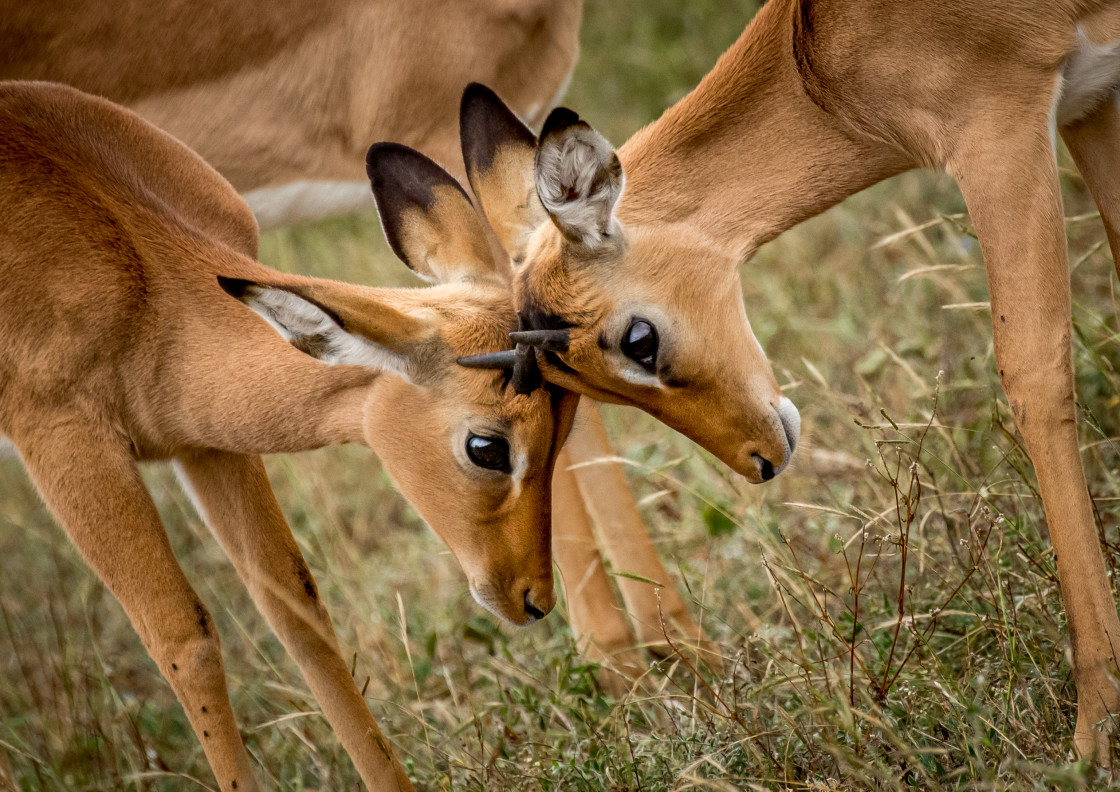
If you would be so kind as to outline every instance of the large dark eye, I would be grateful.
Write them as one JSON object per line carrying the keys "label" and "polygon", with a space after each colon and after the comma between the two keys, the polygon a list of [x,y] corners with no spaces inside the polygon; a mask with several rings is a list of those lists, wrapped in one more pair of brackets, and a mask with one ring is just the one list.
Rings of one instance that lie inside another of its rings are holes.
{"label": "large dark eye", "polygon": [[472,463],[484,468],[503,471],[509,473],[511,469],[508,443],[504,438],[481,436],[469,432],[466,443],[467,454]]}
{"label": "large dark eye", "polygon": [[633,319],[624,334],[621,344],[621,349],[624,354],[651,372],[655,370],[658,347],[658,336],[656,328],[649,322],[643,319]]}

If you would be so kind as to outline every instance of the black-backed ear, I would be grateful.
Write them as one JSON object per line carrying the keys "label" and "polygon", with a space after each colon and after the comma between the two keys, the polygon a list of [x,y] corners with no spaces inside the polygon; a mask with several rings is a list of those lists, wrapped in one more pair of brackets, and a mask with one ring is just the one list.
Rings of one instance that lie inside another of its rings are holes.
{"label": "black-backed ear", "polygon": [[425,321],[388,306],[365,290],[349,284],[324,281],[294,284],[268,283],[218,276],[218,283],[224,291],[239,300],[264,319],[291,345],[308,355],[331,365],[355,365],[393,372],[410,380],[415,379],[414,360],[424,358],[416,352],[432,334]]}
{"label": "black-backed ear", "polygon": [[481,221],[462,186],[440,166],[415,150],[396,143],[376,143],[368,150],[366,164],[381,223],[388,241],[395,254],[421,277],[430,282],[442,283],[501,278],[494,263]]}
{"label": "black-backed ear", "polygon": [[463,155],[470,184],[484,214],[515,267],[523,260],[526,244],[533,231],[547,220],[547,215],[537,196],[533,174],[537,143],[535,135],[504,103],[490,88],[473,82],[465,89],[460,106],[460,136]]}
{"label": "black-backed ear", "polygon": [[542,131],[535,160],[535,183],[538,196],[551,219],[568,239],[590,248],[596,247],[613,234],[615,206],[622,194],[624,183],[623,169],[614,148],[605,138],[567,108],[556,108],[549,116]]}

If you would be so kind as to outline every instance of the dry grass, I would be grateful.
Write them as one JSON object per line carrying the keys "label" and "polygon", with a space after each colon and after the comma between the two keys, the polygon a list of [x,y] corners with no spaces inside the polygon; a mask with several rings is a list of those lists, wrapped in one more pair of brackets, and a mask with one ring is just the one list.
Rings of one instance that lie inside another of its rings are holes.
{"label": "dry grass", "polygon": [[[526,790],[941,789],[1086,789],[1106,786],[1094,770],[1072,761],[1073,687],[1066,657],[1065,618],[1034,480],[995,377],[982,266],[958,193],[945,177],[913,173],[870,191],[775,241],[742,270],[747,311],[808,431],[795,467],[767,487],[746,486],[685,440],[636,411],[610,410],[607,418],[663,555],[724,654],[723,667],[699,680],[676,662],[655,666],[629,697],[607,700],[574,650],[562,611],[528,630],[503,629],[472,603],[453,559],[392,490],[371,454],[347,448],[269,460],[271,476],[375,712],[422,788]],[[0,739],[23,790],[205,789],[210,773],[185,719],[115,603],[82,563],[44,511],[16,461],[0,461]],[[156,466],[148,476],[177,553],[221,630],[234,706],[263,781],[283,790],[357,788],[356,775],[294,669],[253,609],[243,588],[166,470]],[[656,0],[638,12],[625,6],[589,9],[584,58],[569,101],[619,140],[684,90],[738,31],[749,10]],[[1075,300],[1075,344],[1082,440],[1110,569],[1118,563],[1117,405],[1120,399],[1116,282],[1100,227],[1075,173],[1065,176]],[[373,216],[292,229],[266,238],[262,258],[272,265],[369,282],[410,282],[384,249]]]}

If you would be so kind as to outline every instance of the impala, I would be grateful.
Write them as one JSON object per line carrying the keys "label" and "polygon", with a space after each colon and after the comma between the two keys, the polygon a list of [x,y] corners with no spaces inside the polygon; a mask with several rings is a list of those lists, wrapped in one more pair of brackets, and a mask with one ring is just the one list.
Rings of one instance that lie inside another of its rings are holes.
{"label": "impala", "polygon": [[[494,86],[526,124],[536,128],[563,94],[577,57],[582,0],[375,0],[321,3],[208,0],[205,15],[186,0],[158,3],[49,0],[32,4],[0,2],[0,77],[60,81],[122,104],[189,145],[244,195],[262,228],[371,207],[369,184],[362,178],[367,145],[373,140],[395,140],[422,151],[464,179],[458,131],[458,106],[463,87],[474,79]],[[664,652],[664,630],[688,642],[703,636],[673,585],[656,591],[635,579],[616,578],[627,609],[620,610],[600,556],[599,539],[614,568],[656,581],[670,580],[647,533],[594,405],[586,404],[573,443],[558,463],[555,532],[556,559],[568,591],[573,633],[592,659],[637,664],[632,648],[640,643]]]}
{"label": "impala", "polygon": [[553,111],[538,142],[485,88],[468,90],[463,105],[464,154],[475,194],[517,266],[514,297],[536,331],[522,338],[540,345],[546,378],[587,395],[641,406],[697,441],[749,478],[763,478],[783,465],[796,440],[796,417],[777,392],[750,333],[735,275],[738,264],[779,233],[879,181],[914,167],[943,167],[958,180],[976,228],[987,268],[998,373],[1036,470],[1069,619],[1078,706],[1074,743],[1080,755],[1106,761],[1111,717],[1120,712],[1120,690],[1115,679],[1120,627],[1094,523],[1076,434],[1066,242],[1054,146],[1060,132],[1101,212],[1114,260],[1120,259],[1120,3],[1113,0],[903,2],[899,0],[770,0],[697,88],[617,151],[569,110]]}
{"label": "impala", "polygon": [[186,0],[156,3],[128,0],[107,5],[96,0],[47,0],[30,4],[8,0],[0,5],[0,79],[39,79],[65,83],[123,104],[190,146],[244,194],[264,228],[287,222],[372,207],[368,186],[362,179],[366,149],[373,140],[396,140],[423,151],[462,177],[455,113],[464,84],[476,79],[495,85],[528,122],[538,125],[563,92],[577,57],[582,0],[481,0],[467,4],[449,0],[331,0],[309,3],[298,0],[209,0],[203,5]]}
{"label": "impala", "polygon": [[359,441],[375,450],[399,488],[457,556],[478,602],[508,621],[523,624],[541,617],[554,606],[549,530],[551,475],[578,399],[557,389],[507,389],[502,376],[457,365],[458,358],[503,348],[516,324],[507,274],[494,263],[481,222],[459,184],[430,160],[396,145],[374,146],[367,168],[388,237],[407,264],[436,285],[423,289],[377,289],[278,273],[256,262],[257,228],[249,209],[225,180],[182,144],[117,105],[56,84],[0,82],[0,213],[0,431],[14,442],[36,487],[83,556],[122,605],[143,642],[182,704],[223,791],[256,789],[228,699],[218,638],[210,617],[177,563],[136,463],[167,458],[302,674],[370,790],[412,789],[353,681],[309,570],[274,498],[260,456]]}

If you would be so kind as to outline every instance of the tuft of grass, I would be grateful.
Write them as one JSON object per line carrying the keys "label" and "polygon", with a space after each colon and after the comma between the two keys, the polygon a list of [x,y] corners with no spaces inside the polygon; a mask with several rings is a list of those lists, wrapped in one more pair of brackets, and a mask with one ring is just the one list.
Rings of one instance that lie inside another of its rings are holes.
{"label": "tuft of grass", "polygon": [[[343,448],[268,460],[269,473],[374,712],[420,786],[432,790],[941,790],[1073,790],[1106,788],[1108,779],[1072,757],[1073,685],[1068,664],[1065,617],[1035,481],[995,375],[982,263],[959,195],[947,177],[916,172],[879,186],[774,241],[742,268],[744,300],[786,392],[802,410],[807,434],[792,468],[764,488],[746,485],[682,438],[636,411],[608,408],[607,420],[666,565],[715,640],[723,660],[701,678],[674,657],[653,665],[629,695],[611,700],[595,687],[595,667],[579,658],[563,610],[526,630],[504,628],[473,604],[454,559],[395,493],[370,452]],[[201,750],[171,694],[115,603],[44,511],[17,461],[0,459],[0,744],[21,790],[196,790],[213,784]],[[222,639],[234,707],[262,782],[281,790],[356,789],[357,776],[309,693],[166,468],[153,465],[146,473],[181,563],[213,615]],[[587,4],[583,59],[567,102],[619,142],[691,86],[742,28],[755,3],[635,1]],[[1083,450],[1110,571],[1120,562],[1117,438],[1120,391],[1116,280],[1090,200],[1063,156],[1074,292],[1074,345]],[[372,213],[266,235],[261,258],[271,266],[370,283],[413,282],[386,250]]]}

